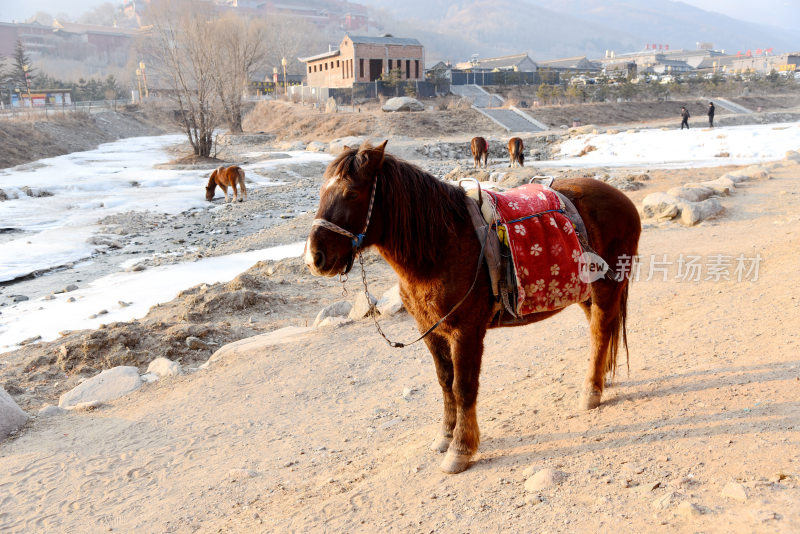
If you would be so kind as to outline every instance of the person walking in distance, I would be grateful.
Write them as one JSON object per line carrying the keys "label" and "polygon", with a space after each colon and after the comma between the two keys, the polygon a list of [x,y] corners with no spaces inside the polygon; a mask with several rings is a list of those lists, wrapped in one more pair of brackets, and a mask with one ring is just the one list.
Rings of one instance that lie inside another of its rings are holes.
{"label": "person walking in distance", "polygon": [[685,106],[681,106],[681,115],[682,119],[681,126],[681,131],[685,126],[688,130],[689,128],[688,120],[690,116],[690,115],[688,111]]}
{"label": "person walking in distance", "polygon": [[712,101],[711,103],[710,101],[707,114],[708,115],[709,127],[713,128],[714,124],[713,125],[715,111],[715,107]]}

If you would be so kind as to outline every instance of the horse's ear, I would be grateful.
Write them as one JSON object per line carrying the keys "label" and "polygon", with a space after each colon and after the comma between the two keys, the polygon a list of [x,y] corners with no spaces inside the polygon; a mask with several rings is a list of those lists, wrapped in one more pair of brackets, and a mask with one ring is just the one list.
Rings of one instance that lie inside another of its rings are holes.
{"label": "horse's ear", "polygon": [[372,163],[373,161],[375,165],[378,169],[382,166],[384,159],[386,143],[387,145],[388,141],[386,139],[385,141],[371,150],[370,159]]}
{"label": "horse's ear", "polygon": [[344,145],[342,151],[343,152],[350,151],[351,149],[351,147],[347,145]]}

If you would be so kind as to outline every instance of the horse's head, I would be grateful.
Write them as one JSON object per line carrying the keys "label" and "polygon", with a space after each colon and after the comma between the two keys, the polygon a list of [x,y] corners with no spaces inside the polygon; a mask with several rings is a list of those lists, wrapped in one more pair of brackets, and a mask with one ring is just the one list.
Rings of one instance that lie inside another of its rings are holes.
{"label": "horse's head", "polygon": [[344,148],[343,152],[327,167],[320,195],[320,204],[306,243],[304,259],[312,274],[319,276],[332,276],[349,271],[352,266],[357,250],[373,244],[372,240],[380,224],[372,214],[377,177],[383,165],[385,142],[375,148],[367,144],[358,149]]}
{"label": "horse's head", "polygon": [[213,200],[216,187],[216,178],[218,173],[222,167],[219,167],[213,171],[209,179],[208,183],[206,187],[206,193],[205,197],[208,202]]}

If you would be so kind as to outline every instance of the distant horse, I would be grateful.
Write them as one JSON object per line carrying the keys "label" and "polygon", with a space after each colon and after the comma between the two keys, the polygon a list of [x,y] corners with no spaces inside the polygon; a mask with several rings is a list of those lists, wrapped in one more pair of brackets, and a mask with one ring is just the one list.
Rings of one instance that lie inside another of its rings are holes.
{"label": "distant horse", "polygon": [[[206,187],[206,201],[213,201],[216,186],[218,186],[224,191],[226,204],[228,201],[228,188],[230,185],[233,189],[233,202],[237,201],[241,202],[247,198],[247,193],[245,183],[245,172],[240,166],[232,166],[228,167],[219,167],[212,172]],[[241,196],[238,195],[237,184],[241,190]]]}
{"label": "distant horse", "polygon": [[471,141],[471,150],[474,162],[474,168],[478,169],[481,165],[480,162],[483,158],[483,167],[486,169],[488,157],[488,143],[484,137],[474,137]]}
{"label": "distant horse", "polygon": [[517,163],[520,167],[524,166],[524,152],[523,141],[518,137],[514,137],[509,140],[508,145],[508,150],[510,158],[510,165],[513,169]]}
{"label": "distant horse", "polygon": [[[484,337],[493,318],[495,302],[487,267],[478,261],[483,255],[482,244],[468,215],[468,198],[462,189],[439,180],[411,164],[384,153],[386,142],[376,147],[346,148],[326,169],[319,207],[307,240],[304,260],[313,275],[332,277],[349,271],[362,248],[374,247],[398,274],[401,299],[422,332],[441,322],[424,340],[432,354],[445,403],[441,432],[431,449],[447,453],[440,468],[447,473],[458,473],[468,468],[480,442],[476,406]],[[559,180],[554,187],[572,202],[585,222],[590,247],[610,265],[619,265],[636,255],[641,226],[636,206],[621,192],[597,179],[580,178]],[[620,333],[627,352],[626,325],[628,282],[626,275],[598,279],[590,285],[590,298],[580,303],[590,324],[590,363],[581,392],[580,406],[587,410],[600,405],[606,373],[615,373]],[[526,324],[545,319],[561,310],[523,315],[517,324]]]}

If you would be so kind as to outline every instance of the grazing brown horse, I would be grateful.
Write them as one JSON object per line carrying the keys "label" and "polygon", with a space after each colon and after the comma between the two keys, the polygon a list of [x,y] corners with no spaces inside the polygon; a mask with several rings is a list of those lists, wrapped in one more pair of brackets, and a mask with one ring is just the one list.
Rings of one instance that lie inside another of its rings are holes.
{"label": "grazing brown horse", "polygon": [[522,138],[514,137],[509,140],[508,145],[508,150],[510,158],[510,166],[515,168],[515,164],[519,165],[520,167],[524,166],[524,150]]}
{"label": "grazing brown horse", "polygon": [[471,150],[474,162],[474,168],[480,168],[480,162],[483,158],[483,167],[487,168],[488,152],[488,143],[484,137],[474,137],[471,141]]}
{"label": "grazing brown horse", "polygon": [[[238,166],[231,166],[229,167],[219,167],[212,172],[206,187],[206,200],[209,201],[213,200],[216,186],[218,186],[224,191],[226,204],[228,201],[228,188],[230,185],[233,189],[233,202],[237,201],[241,202],[247,198],[247,193],[245,183],[245,171]],[[241,196],[238,195],[237,186],[241,189]]]}
{"label": "grazing brown horse", "polygon": [[[467,197],[462,189],[439,180],[415,166],[384,153],[386,142],[377,147],[346,148],[326,169],[319,207],[306,244],[305,261],[313,275],[332,276],[348,272],[358,251],[373,246],[398,273],[401,299],[422,333],[444,317],[444,321],[424,339],[433,357],[444,400],[442,429],[431,449],[447,453],[440,468],[447,473],[458,473],[467,468],[480,443],[476,407],[484,339],[493,313],[493,298],[487,266],[478,263],[483,248],[468,214]],[[618,266],[636,255],[641,226],[636,206],[619,190],[591,177],[556,181],[555,189],[570,199],[584,220],[591,248],[612,266]],[[627,351],[626,324],[628,276],[605,277],[591,284],[591,298],[580,303],[590,324],[590,362],[581,393],[580,406],[586,410],[600,405],[605,374],[615,372],[620,335]],[[525,315],[519,324],[534,323],[562,310]],[[478,274],[472,267],[480,265]],[[463,298],[463,304],[452,309]]]}

